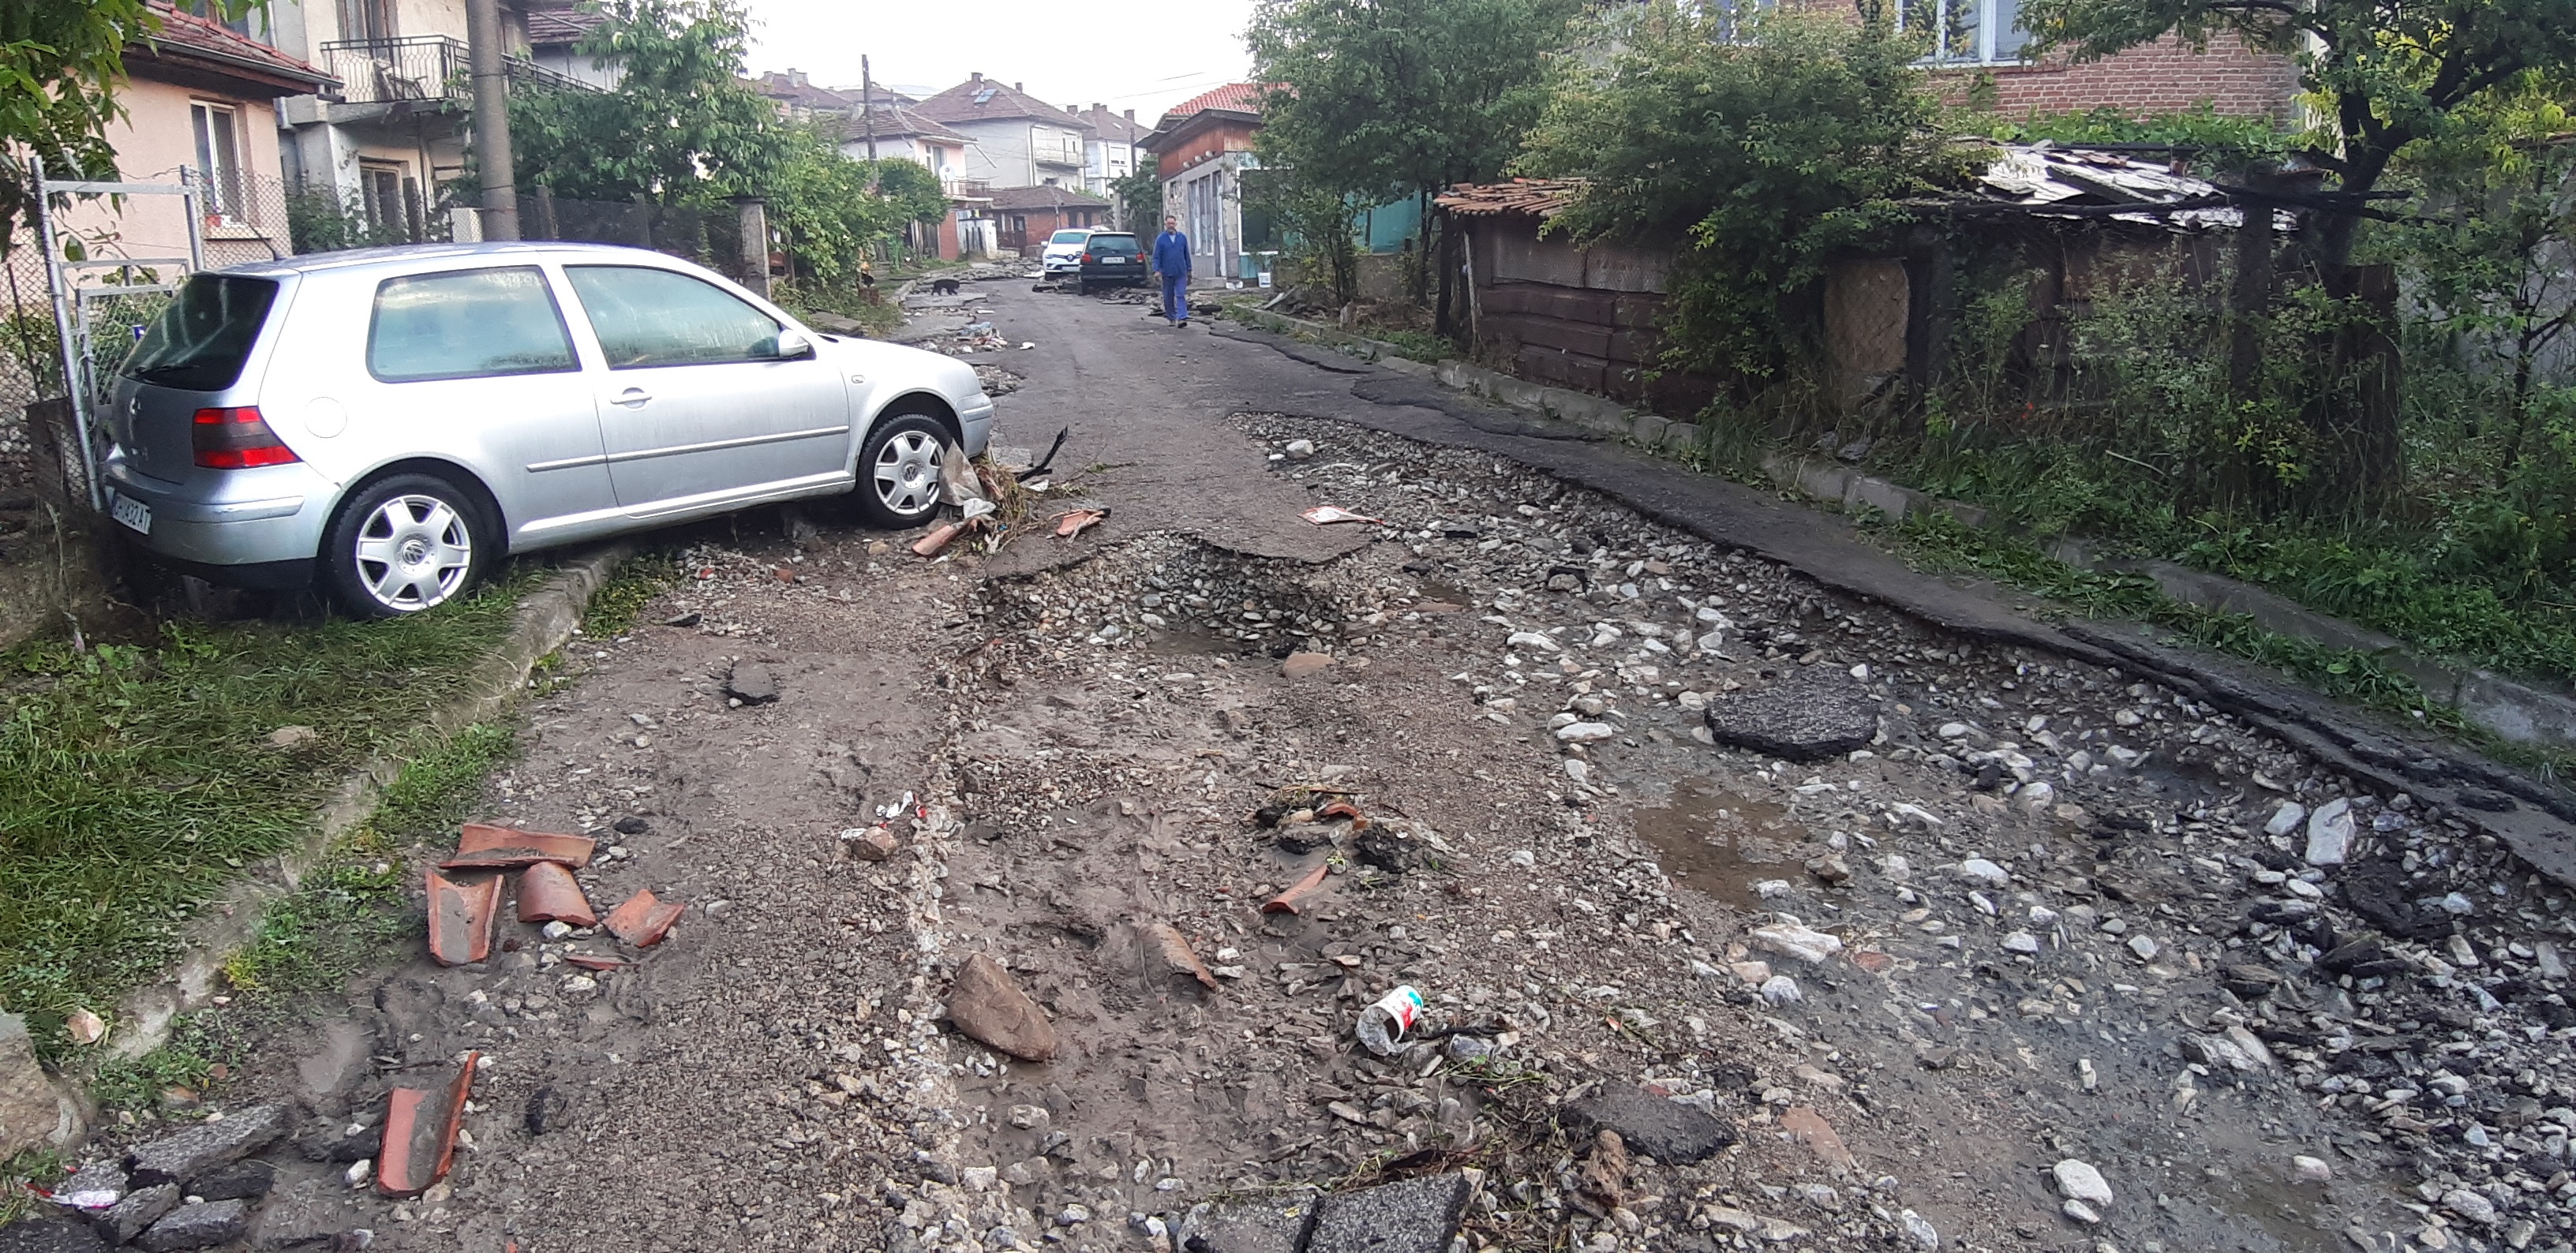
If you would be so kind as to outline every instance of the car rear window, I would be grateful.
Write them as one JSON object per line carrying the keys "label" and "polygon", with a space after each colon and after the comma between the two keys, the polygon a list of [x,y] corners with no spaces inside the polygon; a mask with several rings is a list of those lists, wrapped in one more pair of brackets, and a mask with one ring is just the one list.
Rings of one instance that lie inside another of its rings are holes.
{"label": "car rear window", "polygon": [[1136,236],[1119,234],[1100,234],[1092,236],[1088,242],[1089,249],[1096,253],[1134,253],[1140,248]]}
{"label": "car rear window", "polygon": [[543,274],[534,267],[503,267],[385,279],[377,288],[368,344],[368,369],[381,382],[408,382],[570,371],[577,368],[568,332]]}
{"label": "car rear window", "polygon": [[1050,243],[1061,244],[1082,243],[1092,234],[1088,230],[1067,229],[1056,231],[1050,239]]}
{"label": "car rear window", "polygon": [[234,386],[274,302],[280,285],[273,280],[214,274],[197,274],[187,279],[173,301],[152,322],[120,368],[121,374],[149,384],[183,390],[214,391]]}

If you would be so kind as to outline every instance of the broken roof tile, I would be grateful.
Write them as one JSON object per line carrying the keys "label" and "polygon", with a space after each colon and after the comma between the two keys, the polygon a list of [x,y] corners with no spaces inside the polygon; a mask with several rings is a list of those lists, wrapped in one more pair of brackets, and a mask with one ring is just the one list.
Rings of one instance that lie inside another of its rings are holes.
{"label": "broken roof tile", "polygon": [[481,1054],[468,1052],[455,1078],[441,1089],[395,1088],[390,1094],[378,1162],[376,1187],[390,1197],[416,1197],[445,1177],[450,1168],[458,1132]]}
{"label": "broken roof tile", "polygon": [[489,956],[499,902],[501,883],[498,875],[466,882],[452,881],[434,870],[426,872],[430,953],[440,964],[453,966],[481,962]]}
{"label": "broken roof tile", "polygon": [[685,902],[663,902],[650,889],[637,892],[610,914],[604,925],[621,940],[637,948],[649,947],[661,941],[686,908]]}
{"label": "broken roof tile", "polygon": [[1263,913],[1285,913],[1296,914],[1301,912],[1300,904],[1303,899],[1324,882],[1329,872],[1329,863],[1317,865],[1311,872],[1295,884],[1272,898],[1260,908]]}
{"label": "broken roof tile", "polygon": [[542,861],[553,861],[576,869],[589,863],[597,845],[590,837],[524,831],[513,828],[466,822],[461,828],[457,853],[440,864],[445,869],[516,869]]}
{"label": "broken roof tile", "polygon": [[573,926],[586,927],[595,925],[598,917],[569,869],[555,862],[541,861],[529,866],[520,874],[517,895],[517,916],[522,923],[561,921]]}

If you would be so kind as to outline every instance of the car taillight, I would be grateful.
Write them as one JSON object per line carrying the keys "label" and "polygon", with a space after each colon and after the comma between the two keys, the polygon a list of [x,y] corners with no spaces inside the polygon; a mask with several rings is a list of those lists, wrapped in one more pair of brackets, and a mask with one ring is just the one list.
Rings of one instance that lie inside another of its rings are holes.
{"label": "car taillight", "polygon": [[300,459],[278,439],[256,407],[202,408],[192,416],[192,441],[195,465],[202,468],[242,469],[292,463]]}
{"label": "car taillight", "polygon": [[1086,264],[1094,263],[1095,259],[1093,254],[1086,252],[1081,256],[1081,261]]}

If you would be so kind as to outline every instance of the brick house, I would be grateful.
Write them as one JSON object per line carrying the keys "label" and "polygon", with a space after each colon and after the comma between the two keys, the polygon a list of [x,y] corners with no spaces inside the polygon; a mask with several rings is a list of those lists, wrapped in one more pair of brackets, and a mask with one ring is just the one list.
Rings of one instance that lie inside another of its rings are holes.
{"label": "brick house", "polygon": [[[2073,64],[2060,55],[2032,64],[2022,60],[2029,36],[2017,27],[2021,0],[1901,0],[1895,7],[1900,27],[1940,30],[1938,45],[1928,61],[1942,94],[1956,104],[1982,97],[2003,117],[2079,112],[2108,107],[2132,116],[2175,114],[2207,106],[2222,115],[2266,118],[2280,126],[2297,121],[2298,71],[2291,58],[2250,49],[2231,33],[2214,36],[2205,50],[2196,50],[2171,36],[2094,63]],[[1815,12],[1851,13],[1850,0],[1790,0],[1791,6]]]}
{"label": "brick house", "polygon": [[1108,226],[1113,206],[1110,201],[1075,188],[1043,186],[1001,189],[992,191],[987,211],[998,223],[998,243],[1003,253],[1035,257],[1053,233],[1062,228]]}
{"label": "brick house", "polygon": [[[1245,276],[1244,172],[1261,168],[1254,143],[1261,126],[1260,97],[1265,88],[1261,84],[1239,83],[1220,87],[1179,104],[1164,114],[1154,131],[1137,142],[1139,148],[1155,155],[1163,182],[1166,214],[1178,218],[1193,247],[1195,279],[1216,280]],[[1150,230],[1159,224],[1137,224],[1138,230]]]}

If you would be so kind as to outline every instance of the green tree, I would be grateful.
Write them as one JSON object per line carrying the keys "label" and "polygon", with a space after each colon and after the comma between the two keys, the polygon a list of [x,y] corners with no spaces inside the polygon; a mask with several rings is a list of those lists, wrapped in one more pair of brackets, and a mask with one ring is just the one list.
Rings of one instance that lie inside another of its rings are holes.
{"label": "green tree", "polygon": [[[2099,59],[2171,34],[2203,47],[2212,36],[2230,32],[2254,47],[2295,57],[2304,87],[2320,100],[2325,119],[2313,159],[2336,176],[2341,191],[2357,196],[2373,192],[2408,145],[2441,137],[2457,114],[2531,69],[2554,74],[2576,69],[2576,0],[2026,0],[2021,15],[2039,54],[2061,49],[2079,61]],[[2353,214],[2329,214],[2321,225],[2318,259],[2338,267],[2350,260],[2361,219]]]}
{"label": "green tree", "polygon": [[[161,20],[142,0],[14,0],[0,6],[0,252],[9,246],[8,225],[22,219],[32,227],[36,217],[30,157],[39,158],[56,177],[114,179],[116,158],[105,129],[125,112],[114,94],[125,79],[123,48],[160,30]],[[259,6],[252,0],[215,0],[214,9],[224,17],[237,17]]]}
{"label": "green tree", "polygon": [[2402,251],[2431,326],[2456,336],[2505,376],[2507,413],[2497,469],[2509,476],[2523,456],[2534,410],[2576,321],[2576,90],[2526,72],[2513,85],[2457,112],[2442,138],[2418,142],[2401,154],[2396,172],[2426,193],[2428,213],[2411,225]]}
{"label": "green tree", "polygon": [[1159,230],[1165,210],[1164,187],[1159,168],[1148,164],[1112,182],[1111,197],[1119,206],[1125,229],[1150,236]]}
{"label": "green tree", "polygon": [[549,185],[557,195],[578,199],[623,200],[640,193],[666,205],[709,207],[733,196],[756,194],[796,152],[797,142],[771,105],[741,82],[749,21],[740,0],[598,0],[605,21],[585,35],[578,52],[618,65],[623,76],[613,92],[543,91],[512,94],[511,123],[519,186]]}
{"label": "green tree", "polygon": [[1684,239],[1666,311],[1670,363],[1733,378],[1749,394],[1812,345],[1821,317],[1812,293],[1830,253],[1881,238],[1914,215],[1902,202],[1960,177],[1938,136],[1939,105],[1923,89],[1919,44],[1900,38],[1882,21],[1860,23],[1792,14],[1751,19],[1683,0],[1655,0],[1595,19],[1586,43],[1602,52],[1563,60],[1554,97],[1519,163],[1524,174],[1586,180],[1577,201],[1551,225],[1583,241],[1620,240],[1662,245]]}
{"label": "green tree", "polygon": [[892,202],[895,222],[935,226],[945,219],[950,209],[948,197],[936,173],[921,163],[899,158],[886,158],[875,165],[876,194]]}
{"label": "green tree", "polygon": [[[1262,159],[1317,191],[1371,205],[1408,197],[1427,210],[1429,199],[1450,184],[1492,178],[1504,169],[1547,102],[1547,57],[1563,45],[1568,24],[1583,7],[1581,0],[1262,0],[1248,36],[1259,79],[1274,86],[1263,99]],[[1425,211],[1417,259],[1430,256],[1433,217]],[[1424,300],[1428,265],[1417,265],[1413,295]]]}

